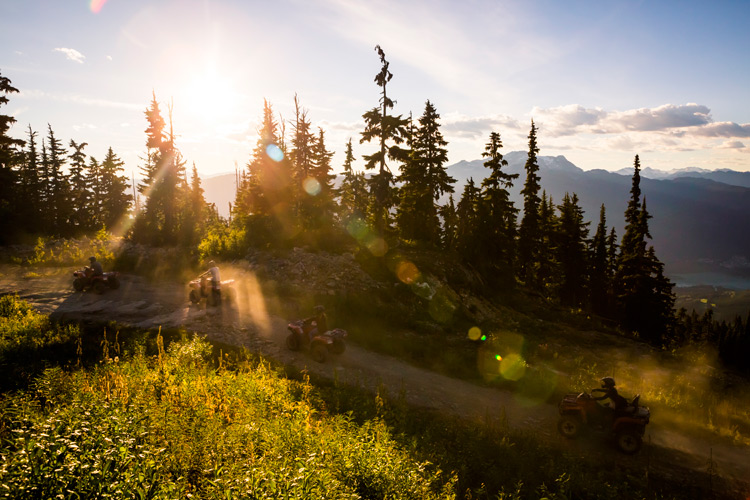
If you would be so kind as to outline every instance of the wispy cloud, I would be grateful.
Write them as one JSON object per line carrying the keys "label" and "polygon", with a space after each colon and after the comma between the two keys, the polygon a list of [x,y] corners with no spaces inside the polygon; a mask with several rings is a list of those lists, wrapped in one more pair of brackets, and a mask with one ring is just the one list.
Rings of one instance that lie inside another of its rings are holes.
{"label": "wispy cloud", "polygon": [[455,114],[449,114],[445,116],[442,127],[445,133],[456,137],[476,139],[486,139],[491,131],[501,132],[510,129],[517,130],[522,128],[518,121],[513,117],[506,115],[493,115],[473,117]]}
{"label": "wispy cloud", "polygon": [[84,62],[85,56],[77,50],[70,48],[55,48],[54,51],[62,53],[66,55],[67,59],[78,63],[83,64]]}
{"label": "wispy cloud", "polygon": [[61,102],[71,102],[91,106],[106,108],[112,108],[132,110],[142,110],[146,107],[142,104],[135,104],[98,98],[94,98],[73,94],[61,94],[45,92],[31,89],[20,90],[19,97],[28,99],[41,100],[51,100]]}

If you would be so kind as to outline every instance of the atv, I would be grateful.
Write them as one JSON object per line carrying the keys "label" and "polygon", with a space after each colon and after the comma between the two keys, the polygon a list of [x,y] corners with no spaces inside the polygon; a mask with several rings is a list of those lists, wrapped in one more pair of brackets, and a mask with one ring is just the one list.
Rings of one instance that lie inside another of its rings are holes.
{"label": "atv", "polygon": [[189,294],[189,299],[192,304],[199,305],[204,299],[207,306],[212,307],[220,306],[223,303],[229,304],[235,299],[234,280],[229,280],[221,281],[215,293],[210,280],[205,276],[189,282],[190,291]]}
{"label": "atv", "polygon": [[346,348],[344,340],[348,334],[345,330],[338,328],[321,333],[316,333],[311,337],[310,333],[316,328],[313,318],[303,320],[298,320],[288,324],[288,329],[290,333],[286,340],[286,344],[287,348],[293,351],[310,350],[311,355],[316,362],[324,363],[327,359],[329,354],[338,355],[342,354]]}
{"label": "atv", "polygon": [[577,394],[566,394],[558,405],[560,417],[557,427],[559,432],[565,437],[571,439],[577,437],[583,428],[604,432],[613,436],[618,449],[622,452],[628,454],[636,454],[641,448],[646,426],[649,422],[650,412],[648,408],[639,405],[640,395],[636,395],[626,408],[621,410],[616,410],[606,405],[599,405],[590,393],[583,393]]}
{"label": "atv", "polygon": [[88,267],[73,272],[74,279],[73,284],[74,291],[81,292],[88,288],[98,293],[103,293],[107,288],[116,289],[120,287],[119,276],[119,272],[106,272],[100,275],[93,275],[93,269]]}

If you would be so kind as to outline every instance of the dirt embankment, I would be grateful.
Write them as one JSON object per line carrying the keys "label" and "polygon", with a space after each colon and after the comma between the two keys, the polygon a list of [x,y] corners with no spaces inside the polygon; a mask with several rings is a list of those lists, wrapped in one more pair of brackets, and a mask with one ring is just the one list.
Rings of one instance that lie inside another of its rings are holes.
{"label": "dirt embankment", "polygon": [[[182,326],[189,330],[204,333],[210,339],[246,348],[316,374],[360,385],[372,391],[384,386],[391,396],[402,395],[409,404],[464,418],[485,421],[499,419],[504,416],[511,427],[532,432],[554,446],[560,446],[583,455],[598,454],[615,467],[628,467],[638,471],[658,471],[663,477],[695,481],[701,475],[711,479],[707,473],[710,457],[713,475],[737,482],[744,498],[750,494],[750,448],[733,446],[706,438],[689,437],[660,425],[657,417],[650,423],[643,452],[633,457],[623,456],[611,449],[602,449],[600,440],[566,441],[556,433],[557,410],[554,405],[520,399],[512,393],[463,381],[418,368],[400,360],[368,351],[350,342],[345,353],[324,364],[316,363],[304,352],[289,352],[285,346],[287,320],[268,313],[276,308],[269,302],[275,299],[263,295],[251,267],[223,269],[224,278],[235,277],[236,300],[234,304],[219,311],[193,306],[187,301],[186,284],[171,282],[152,283],[139,276],[122,275],[120,288],[99,295],[91,292],[76,293],[71,289],[72,269],[31,269],[17,266],[1,266],[0,271],[0,294],[16,293],[41,311],[60,318],[114,321],[146,328]],[[313,283],[318,289],[337,286],[346,270],[342,269],[338,275],[327,276],[325,282]],[[298,272],[300,280],[308,279],[306,265],[299,265],[286,272]]]}

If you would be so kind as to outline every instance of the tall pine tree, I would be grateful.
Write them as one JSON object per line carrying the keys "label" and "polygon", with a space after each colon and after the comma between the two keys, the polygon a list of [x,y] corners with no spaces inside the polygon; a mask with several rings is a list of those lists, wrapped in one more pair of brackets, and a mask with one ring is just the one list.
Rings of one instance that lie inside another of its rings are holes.
{"label": "tall pine tree", "polygon": [[365,122],[365,129],[361,135],[360,143],[377,141],[379,148],[376,152],[364,156],[366,170],[377,169],[377,173],[369,179],[371,198],[371,205],[369,211],[369,219],[376,232],[381,235],[385,235],[390,229],[390,211],[395,201],[393,182],[394,176],[388,165],[388,160],[393,160],[402,163],[407,160],[408,151],[398,146],[403,143],[407,134],[407,120],[400,115],[395,116],[388,113],[396,103],[387,95],[387,85],[393,76],[389,69],[389,63],[385,58],[384,52],[378,44],[375,48],[380,58],[382,68],[375,78],[376,84],[381,88],[380,105],[370,110],[363,115]]}
{"label": "tall pine tree", "polygon": [[541,241],[539,211],[541,200],[539,196],[540,184],[539,167],[537,161],[537,155],[539,151],[537,144],[537,130],[532,119],[529,137],[529,146],[528,157],[525,165],[526,179],[521,194],[524,200],[524,211],[519,230],[518,254],[519,260],[519,277],[530,287],[537,288],[541,287],[538,274],[538,268],[541,251]]}
{"label": "tall pine tree", "polygon": [[514,283],[514,268],[516,253],[517,216],[518,212],[510,198],[509,190],[513,185],[513,181],[518,178],[520,174],[511,174],[503,171],[503,167],[507,167],[508,163],[499,150],[503,147],[499,132],[491,132],[483,154],[486,159],[484,166],[490,170],[489,176],[485,178],[482,184],[481,203],[485,208],[486,217],[478,222],[483,226],[480,252],[482,261],[490,264],[497,279],[497,285],[502,288],[512,287]]}
{"label": "tall pine tree", "polygon": [[439,246],[441,229],[437,201],[443,193],[452,193],[455,179],[449,176],[444,165],[447,161],[447,143],[439,129],[439,116],[433,104],[428,100],[423,114],[419,120],[419,126],[412,136],[410,158],[402,164],[399,179],[403,184],[399,192],[398,226],[403,238],[422,242],[435,247]]}
{"label": "tall pine tree", "polygon": [[620,322],[626,330],[637,333],[645,339],[658,344],[662,342],[670,332],[674,316],[673,305],[672,283],[663,275],[663,265],[656,257],[653,247],[648,248],[647,239],[651,238],[648,226],[649,215],[646,206],[645,199],[641,202],[640,175],[640,160],[637,154],[634,161],[634,174],[632,179],[631,196],[625,212],[625,232],[622,239],[614,282],[614,288]]}

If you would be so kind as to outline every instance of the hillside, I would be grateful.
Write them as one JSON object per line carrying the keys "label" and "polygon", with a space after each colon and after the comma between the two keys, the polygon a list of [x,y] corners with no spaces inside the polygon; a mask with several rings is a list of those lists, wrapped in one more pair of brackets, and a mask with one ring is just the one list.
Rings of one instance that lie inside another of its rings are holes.
{"label": "hillside", "polygon": [[[738,229],[750,226],[750,188],[745,186],[749,174],[740,172],[693,173],[671,174],[673,178],[655,179],[643,176],[641,180],[641,188],[652,218],[650,225],[654,246],[661,261],[665,263],[667,274],[677,283],[687,285],[721,285],[731,288],[750,288],[750,232]],[[616,173],[599,170],[584,171],[563,157],[539,156],[541,187],[559,203],[566,193],[576,193],[587,218],[591,223],[589,232],[592,236],[599,217],[599,211],[602,204],[606,206],[608,227],[614,227],[619,237],[623,235],[624,215],[631,186],[632,169]],[[235,174],[224,174],[204,179],[205,196],[208,201],[216,204],[222,214],[228,215],[228,202],[234,199]],[[464,183],[471,177],[478,184],[488,174],[482,160],[462,161],[448,167],[449,172],[457,181],[453,199],[458,202]],[[507,172],[520,174],[510,193],[516,207],[522,207],[521,191],[525,174],[523,168],[528,154],[520,150],[505,154],[508,165]],[[733,180],[737,185],[717,181],[721,179]],[[448,201],[445,195],[439,203]]]}
{"label": "hillside", "polygon": [[[295,251],[279,254],[252,251],[247,260],[221,264],[223,275],[237,279],[238,302],[219,314],[185,303],[186,285],[170,280],[149,281],[135,274],[122,275],[122,287],[103,295],[71,292],[69,269],[2,267],[0,293],[16,292],[57,319],[82,321],[85,326],[113,320],[143,328],[179,328],[202,333],[223,348],[241,347],[283,363],[291,370],[332,382],[337,387],[350,384],[390,399],[393,413],[386,414],[394,434],[409,422],[413,455],[456,471],[460,483],[510,488],[518,479],[528,486],[522,498],[536,497],[535,490],[542,485],[567,496],[625,481],[635,488],[667,488],[665,497],[689,498],[690,491],[725,491],[748,473],[741,457],[747,450],[748,427],[741,395],[745,385],[735,385],[732,394],[704,390],[719,383],[703,358],[692,357],[689,370],[681,357],[671,361],[641,343],[609,333],[589,318],[520,298],[516,302],[488,301],[469,292],[476,275],[461,269],[447,269],[436,255],[400,254],[419,267],[431,292],[393,283],[393,277],[372,278],[352,256]],[[225,425],[228,439],[210,448],[217,464],[243,449],[240,445],[223,447],[234,439],[256,441],[258,428],[268,430],[263,439],[288,441],[306,427],[312,435],[298,447],[317,471],[307,484],[318,488],[318,479],[335,470],[309,454],[324,448],[328,457],[342,454],[316,441],[319,430],[330,429],[326,420],[302,418],[297,430],[285,428],[286,418],[271,426],[243,426],[249,411],[305,417],[307,401],[318,401],[317,396],[272,404],[266,409],[260,402],[229,413],[230,424],[222,424],[222,418],[237,401],[236,388],[255,384],[243,374],[219,379],[184,362],[166,374],[179,375],[185,384],[159,386],[159,371],[144,372],[143,363],[113,365],[118,394],[127,394],[142,414],[163,414],[169,400],[147,404],[150,393],[162,386],[190,420],[194,433],[184,436],[185,446],[168,445],[167,454],[176,470],[190,471],[189,450],[208,446],[205,437]],[[564,391],[590,389],[603,371],[615,370],[622,390],[629,395],[639,392],[658,417],[649,426],[648,447],[637,457],[624,457],[594,436],[570,444],[555,433],[556,401]],[[328,305],[331,321],[350,330],[351,341],[344,355],[324,364],[314,363],[306,352],[289,352],[284,345],[286,319],[304,315],[317,301]],[[217,483],[252,472],[227,465],[221,478],[214,466],[203,465],[202,472],[178,484],[186,488]],[[162,432],[180,436],[177,413],[148,437],[158,446],[148,453],[164,448]],[[144,432],[128,407],[112,414],[129,423],[118,435],[124,438]],[[348,408],[341,396],[328,397],[326,406],[315,406],[321,417]],[[78,389],[49,376],[47,384],[68,400]],[[76,379],[101,388],[107,372],[74,375]],[[191,397],[191,386],[202,387],[213,386],[208,399]],[[478,326],[492,339],[486,342],[474,340],[467,330]],[[390,475],[380,475],[380,492],[399,482]],[[570,485],[544,483],[565,473],[571,475]],[[294,476],[278,473],[275,480],[295,488]],[[691,411],[698,400],[711,409],[708,413]],[[84,418],[72,406],[63,410],[74,419]],[[710,455],[716,473],[706,474],[704,466]],[[191,347],[176,351],[194,357],[200,350]],[[278,448],[256,448],[260,458]],[[55,353],[76,352],[74,347],[55,349]],[[87,345],[101,350],[100,337]],[[262,460],[275,465],[277,453]],[[446,427],[443,417],[460,419]],[[308,389],[291,389],[292,398]],[[41,441],[44,436],[29,431],[28,435]],[[280,437],[272,437],[271,429],[282,431]],[[332,432],[349,430],[331,425]],[[110,403],[105,411],[118,409]]]}

